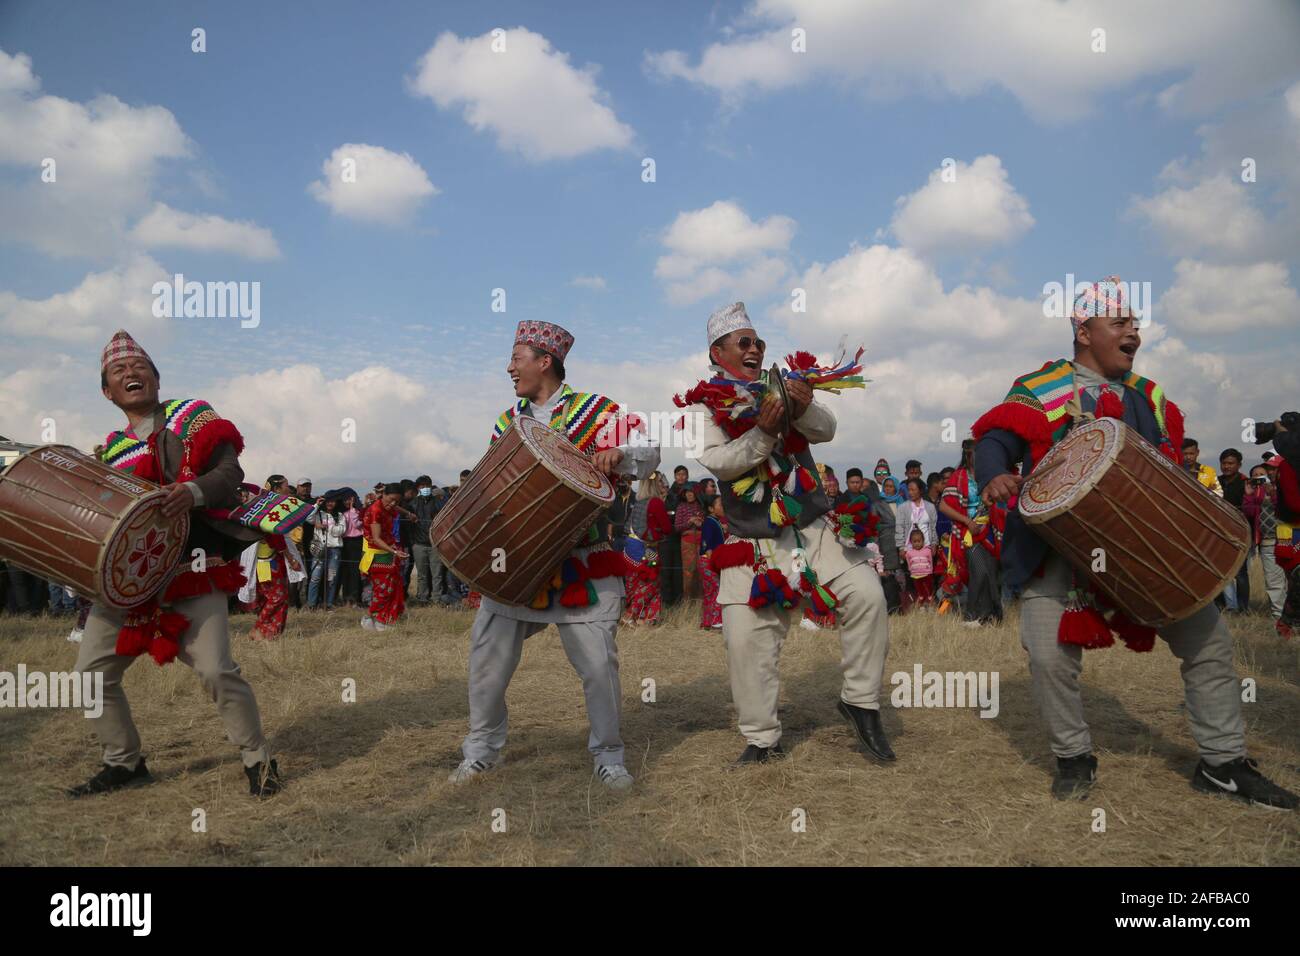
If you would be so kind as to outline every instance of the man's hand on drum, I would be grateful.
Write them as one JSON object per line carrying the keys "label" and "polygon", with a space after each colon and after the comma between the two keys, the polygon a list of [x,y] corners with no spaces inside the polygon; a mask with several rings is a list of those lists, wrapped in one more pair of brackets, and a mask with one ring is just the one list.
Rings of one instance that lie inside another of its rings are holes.
{"label": "man's hand on drum", "polygon": [[987,505],[1006,502],[1018,492],[1025,478],[1008,473],[997,476],[989,481],[981,492],[981,499]]}
{"label": "man's hand on drum", "polygon": [[813,389],[807,382],[796,379],[786,380],[786,392],[791,404],[791,420],[796,420],[801,417],[810,405],[813,399]]}
{"label": "man's hand on drum", "polygon": [[622,451],[616,448],[598,450],[593,457],[593,464],[601,472],[608,475],[614,474],[621,463],[624,456]]}
{"label": "man's hand on drum", "polygon": [[169,518],[175,518],[195,507],[195,500],[189,487],[182,483],[176,483],[168,486],[162,506],[163,514]]}

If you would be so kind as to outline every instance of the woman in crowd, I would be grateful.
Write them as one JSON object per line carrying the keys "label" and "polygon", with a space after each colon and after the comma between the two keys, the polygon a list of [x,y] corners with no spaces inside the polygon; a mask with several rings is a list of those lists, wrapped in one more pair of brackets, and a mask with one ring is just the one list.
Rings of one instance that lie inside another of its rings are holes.
{"label": "woman in crowd", "polygon": [[1287,589],[1285,573],[1276,561],[1276,550],[1278,531],[1276,488],[1270,480],[1267,468],[1261,464],[1251,469],[1250,478],[1243,496],[1242,510],[1251,526],[1254,546],[1260,556],[1265,587],[1271,615],[1276,620],[1281,617]]}
{"label": "woman in crowd", "polygon": [[315,558],[312,566],[307,605],[311,609],[318,606],[323,584],[325,610],[331,609],[336,600],[339,580],[338,574],[346,522],[344,515],[338,511],[338,499],[318,499],[317,508],[312,519],[315,529],[312,541],[312,547]]}
{"label": "woman in crowd", "polygon": [[362,546],[363,532],[361,514],[355,494],[350,494],[343,500],[343,515],[345,523],[340,558],[338,590],[342,593],[342,604],[356,606],[360,604],[361,596],[361,583],[359,567],[362,556]]}
{"label": "woman in crowd", "polygon": [[702,594],[702,610],[700,628],[722,629],[722,612],[717,600],[720,584],[719,573],[711,567],[710,555],[713,550],[725,542],[727,535],[727,521],[720,496],[715,496],[707,499],[707,515],[702,524],[699,557],[699,570]]}
{"label": "woman in crowd", "polygon": [[906,500],[906,494],[899,486],[899,482],[894,477],[890,476],[885,478],[881,484],[881,499],[891,505],[898,505]]}
{"label": "woman in crowd", "polygon": [[938,517],[937,507],[924,497],[925,485],[920,478],[907,479],[905,485],[907,500],[895,505],[896,524],[895,531],[895,543],[900,548],[910,541],[912,532],[917,529],[922,532],[925,546],[930,547],[934,546],[937,540],[936,532]]}
{"label": "woman in crowd", "polygon": [[655,472],[641,482],[638,489],[637,502],[632,511],[631,529],[644,543],[644,554],[642,559],[625,578],[626,602],[621,625],[657,624],[661,605],[659,577],[659,545],[673,530],[666,506],[667,486],[660,474]]}
{"label": "woman in crowd", "polygon": [[705,513],[698,500],[698,484],[693,484],[686,487],[674,514],[674,526],[680,536],[682,568],[683,598],[688,599],[699,596],[697,567],[701,536],[701,530],[705,517]]}

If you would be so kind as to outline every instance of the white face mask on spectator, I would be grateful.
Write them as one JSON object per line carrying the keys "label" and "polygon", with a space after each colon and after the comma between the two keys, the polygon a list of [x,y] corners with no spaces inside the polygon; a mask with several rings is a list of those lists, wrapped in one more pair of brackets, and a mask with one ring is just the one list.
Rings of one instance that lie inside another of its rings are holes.
{"label": "white face mask on spectator", "polygon": [[432,488],[428,487],[423,487],[417,490],[420,496],[430,496],[432,493]]}

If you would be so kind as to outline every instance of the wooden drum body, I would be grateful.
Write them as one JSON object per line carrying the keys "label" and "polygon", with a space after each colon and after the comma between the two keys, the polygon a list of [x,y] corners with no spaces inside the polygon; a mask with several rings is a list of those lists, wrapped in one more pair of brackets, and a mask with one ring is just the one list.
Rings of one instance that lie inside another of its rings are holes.
{"label": "wooden drum body", "polygon": [[429,540],[451,572],[476,590],[506,604],[527,605],[560,566],[600,512],[615,499],[613,484],[561,433],[528,416],[517,416],[490,448],[432,523]]}
{"label": "wooden drum body", "polygon": [[69,446],[47,445],[35,449],[12,463],[0,475],[0,558],[75,590],[79,594],[120,610],[143,604],[164,586],[182,559],[190,521],[188,512],[174,519],[164,517],[161,508],[166,493],[156,484],[116,470]]}
{"label": "wooden drum body", "polygon": [[[1123,422],[1105,417],[1079,425],[1050,449],[1021,486],[1018,509],[1028,524],[1118,607],[1137,623],[1158,628],[1192,615],[1215,599],[1244,563],[1249,546],[1249,527],[1240,512],[1202,486]],[[1105,571],[1094,571],[1101,555]]]}

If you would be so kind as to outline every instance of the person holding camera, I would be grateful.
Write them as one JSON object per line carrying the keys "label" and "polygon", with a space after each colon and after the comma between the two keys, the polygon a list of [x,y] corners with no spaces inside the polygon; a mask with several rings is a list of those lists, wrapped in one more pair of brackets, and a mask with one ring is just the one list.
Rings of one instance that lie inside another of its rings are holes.
{"label": "person holding camera", "polygon": [[1268,477],[1275,490],[1274,497],[1277,520],[1274,556],[1286,579],[1286,593],[1276,625],[1279,636],[1289,640],[1296,628],[1300,627],[1300,548],[1294,534],[1295,525],[1300,524],[1300,412],[1289,411],[1274,421],[1256,425],[1255,444],[1272,442],[1277,453],[1265,459],[1264,470],[1273,472]]}

